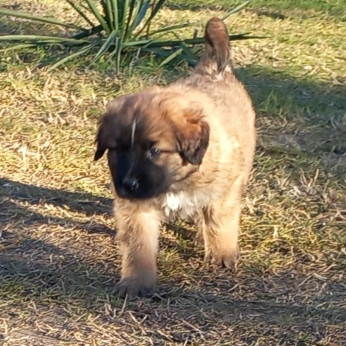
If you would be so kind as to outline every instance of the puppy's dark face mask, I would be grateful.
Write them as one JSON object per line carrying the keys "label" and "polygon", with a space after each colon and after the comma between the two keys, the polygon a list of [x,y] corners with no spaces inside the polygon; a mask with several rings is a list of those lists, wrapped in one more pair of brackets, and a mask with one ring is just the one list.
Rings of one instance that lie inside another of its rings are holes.
{"label": "puppy's dark face mask", "polygon": [[114,186],[119,197],[129,199],[149,199],[170,191],[171,187],[181,176],[181,168],[188,172],[187,165],[195,166],[200,164],[208,145],[209,135],[209,126],[195,115],[184,125],[184,117],[177,119],[177,114],[172,115],[167,107],[166,102],[153,94],[124,95],[110,103],[106,114],[102,117],[97,136],[97,148],[95,154],[95,160],[99,160],[108,149],[108,162]]}

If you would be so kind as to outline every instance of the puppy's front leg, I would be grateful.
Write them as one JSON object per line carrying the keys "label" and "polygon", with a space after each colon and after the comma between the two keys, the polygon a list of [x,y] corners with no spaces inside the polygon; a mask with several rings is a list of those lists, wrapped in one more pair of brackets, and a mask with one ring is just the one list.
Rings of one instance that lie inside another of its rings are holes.
{"label": "puppy's front leg", "polygon": [[122,259],[121,279],[117,286],[116,290],[119,296],[124,297],[127,293],[130,298],[137,296],[146,296],[151,294],[155,287],[156,281],[158,241],[160,223],[160,219],[157,214],[157,211],[145,210],[129,208],[122,208],[116,211],[116,216],[118,228],[118,232],[117,237],[119,241]]}
{"label": "puppy's front leg", "polygon": [[244,184],[242,177],[239,177],[232,185],[224,199],[210,205],[204,209],[204,215],[205,223],[203,229],[203,235],[205,246],[205,257],[206,261],[231,269],[236,270],[237,264],[239,257],[238,237],[239,231],[239,226],[241,207],[241,198]]}

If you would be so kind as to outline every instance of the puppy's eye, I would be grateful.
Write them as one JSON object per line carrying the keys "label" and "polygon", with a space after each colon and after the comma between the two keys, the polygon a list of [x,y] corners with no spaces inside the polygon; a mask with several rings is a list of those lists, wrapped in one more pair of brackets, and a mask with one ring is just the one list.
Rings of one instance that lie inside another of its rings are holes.
{"label": "puppy's eye", "polygon": [[152,147],[148,152],[148,158],[154,159],[159,157],[159,156],[161,152],[158,148],[154,147]]}

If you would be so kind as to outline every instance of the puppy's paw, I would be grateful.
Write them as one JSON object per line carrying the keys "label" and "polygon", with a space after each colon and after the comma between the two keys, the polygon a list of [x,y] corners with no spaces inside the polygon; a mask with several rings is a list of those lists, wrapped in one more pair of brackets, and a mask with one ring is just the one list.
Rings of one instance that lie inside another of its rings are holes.
{"label": "puppy's paw", "polygon": [[239,256],[239,251],[240,250],[236,249],[235,250],[227,251],[228,252],[223,251],[219,251],[214,253],[209,252],[211,253],[206,254],[205,259],[207,263],[230,269],[234,272],[237,270],[237,267],[240,255]]}
{"label": "puppy's paw", "polygon": [[124,298],[127,294],[129,299],[137,297],[146,297],[150,296],[154,293],[155,289],[156,283],[155,277],[144,277],[125,277],[121,279],[118,283],[115,288],[115,292],[119,297]]}

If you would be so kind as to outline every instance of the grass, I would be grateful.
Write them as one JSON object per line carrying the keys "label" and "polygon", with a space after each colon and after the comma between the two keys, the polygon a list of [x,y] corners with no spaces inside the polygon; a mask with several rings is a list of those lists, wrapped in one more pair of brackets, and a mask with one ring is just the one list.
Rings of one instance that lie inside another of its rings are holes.
{"label": "grass", "polygon": [[[345,280],[346,258],[346,157],[345,134],[346,128],[345,43],[342,39],[342,1],[324,2],[271,2],[269,7],[260,1],[253,1],[249,9],[229,18],[227,24],[231,32],[250,32],[269,37],[264,39],[234,42],[232,51],[238,74],[251,93],[257,110],[258,144],[254,172],[244,202],[241,239],[241,262],[235,275],[202,265],[203,249],[193,246],[193,226],[182,222],[168,226],[162,232],[159,261],[159,290],[153,298],[130,301],[119,300],[113,293],[114,284],[119,278],[120,261],[115,242],[108,173],[105,161],[98,163],[92,161],[97,121],[109,99],[122,93],[135,91],[155,83],[162,84],[189,73],[190,68],[184,63],[161,69],[159,60],[139,55],[129,66],[129,57],[123,61],[124,73],[115,78],[114,67],[103,63],[87,69],[88,61],[80,60],[49,74],[41,65],[50,53],[44,50],[9,52],[0,56],[0,283],[0,340],[5,345],[112,345],[120,344],[153,345],[175,344],[290,345],[342,345],[346,343]],[[200,23],[195,27],[201,31],[207,18],[224,13],[221,7],[195,8],[196,1],[183,10],[172,6],[163,11],[158,24],[187,20]],[[55,15],[59,19],[70,15],[59,2],[35,0],[35,2],[23,1],[21,10]],[[3,28],[12,31],[47,32],[49,26],[34,24],[28,25],[16,20],[5,22]]]}
{"label": "grass", "polygon": [[[337,0],[333,1],[327,0],[318,0],[314,1],[308,0],[292,0],[288,1],[282,0],[252,0],[249,4],[250,9],[261,15],[268,15],[274,18],[283,18],[291,14],[299,14],[301,18],[313,16],[318,12],[318,16],[323,16],[328,15],[332,16],[335,21],[345,21],[346,17],[345,9],[343,0]],[[170,1],[171,6],[176,6],[179,8],[187,8],[201,10],[205,5],[205,0],[191,0],[187,2],[180,0],[175,1]],[[226,9],[235,4],[239,4],[239,1],[235,0],[213,0],[208,2],[208,7],[215,9]]]}

